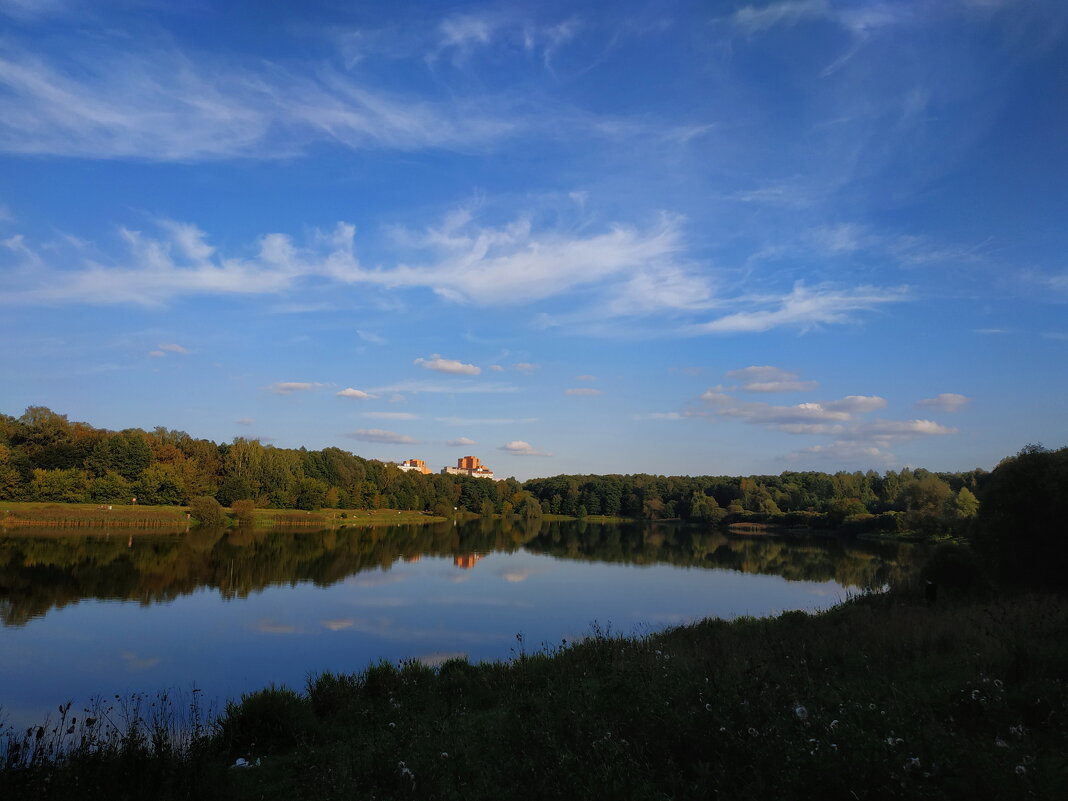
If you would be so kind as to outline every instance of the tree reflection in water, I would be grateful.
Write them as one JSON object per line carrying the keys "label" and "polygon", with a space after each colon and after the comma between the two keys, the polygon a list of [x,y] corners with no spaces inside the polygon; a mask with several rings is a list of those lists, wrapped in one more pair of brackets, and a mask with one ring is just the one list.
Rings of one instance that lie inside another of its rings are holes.
{"label": "tree reflection in water", "polygon": [[613,524],[483,519],[469,522],[370,528],[342,528],[318,531],[273,529],[199,529],[161,536],[157,528],[128,538],[129,531],[71,535],[68,530],[10,530],[0,537],[0,621],[7,626],[19,626],[50,611],[85,599],[134,600],[147,604],[169,601],[204,587],[216,588],[225,599],[244,596],[272,585],[308,582],[327,587],[363,571],[390,568],[397,560],[413,561],[422,556],[448,557],[475,568],[478,555],[522,549],[563,559],[648,565],[660,564],[778,575],[790,580],[833,581],[850,588],[878,587],[900,581],[912,573],[918,556],[916,546],[896,543],[869,543],[831,539],[734,536],[701,527],[650,523]]}

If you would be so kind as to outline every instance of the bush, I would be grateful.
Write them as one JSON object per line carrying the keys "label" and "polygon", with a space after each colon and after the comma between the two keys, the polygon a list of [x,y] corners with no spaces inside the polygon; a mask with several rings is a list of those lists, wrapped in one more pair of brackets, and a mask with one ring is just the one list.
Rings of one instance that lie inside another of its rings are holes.
{"label": "bush", "polygon": [[231,757],[278,754],[314,740],[317,723],[310,704],[290,688],[272,686],[266,689],[242,696],[241,704],[228,702],[225,714],[218,723],[220,741]]}
{"label": "bush", "polygon": [[226,526],[227,519],[223,508],[215,498],[208,496],[201,496],[193,499],[190,503],[190,511],[192,515],[202,526]]}
{"label": "bush", "polygon": [[254,516],[255,504],[252,500],[244,499],[242,500],[236,500],[231,503],[231,509],[239,525],[251,525],[254,521]]}
{"label": "bush", "polygon": [[932,582],[940,587],[962,595],[981,595],[990,589],[990,584],[976,555],[970,547],[954,544],[943,544],[933,550],[921,571],[921,576],[924,580]]}
{"label": "bush", "polygon": [[1002,579],[1016,585],[1068,588],[1068,572],[1063,568],[1068,560],[1068,537],[1063,536],[1065,521],[1068,517],[1068,447],[1053,451],[1031,444],[1014,456],[1002,461],[980,486],[977,541],[981,554],[997,566]]}

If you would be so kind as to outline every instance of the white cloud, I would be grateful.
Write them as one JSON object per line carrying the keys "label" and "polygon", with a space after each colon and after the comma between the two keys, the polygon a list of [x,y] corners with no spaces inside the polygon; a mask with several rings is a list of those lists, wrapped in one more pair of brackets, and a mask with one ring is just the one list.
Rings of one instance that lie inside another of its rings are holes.
{"label": "white cloud", "polygon": [[529,374],[533,372],[537,369],[537,365],[530,363],[526,362],[522,362],[514,365],[514,369],[519,372],[526,374]]}
{"label": "white cloud", "polygon": [[251,418],[240,418],[236,420],[235,419],[235,423],[241,425],[245,425],[245,426],[253,424],[255,421]]}
{"label": "white cloud", "polygon": [[106,158],[135,158],[153,161],[184,161],[233,157],[273,158],[297,155],[317,141],[330,141],[352,148],[389,148],[407,150],[430,148],[466,148],[503,137],[515,130],[515,124],[474,101],[442,93],[440,101],[391,93],[322,63],[242,63],[201,52],[189,55],[167,43],[147,42],[139,46],[124,38],[116,47],[102,37],[95,41],[73,38],[63,58],[44,56],[7,47],[0,51],[0,150],[13,153]]}
{"label": "white cloud", "polygon": [[428,359],[418,358],[414,360],[414,364],[420,365],[427,369],[449,374],[464,375],[478,375],[482,372],[480,368],[472,364],[463,363],[457,360],[443,358],[440,354],[434,354]]}
{"label": "white cloud", "polygon": [[278,382],[267,387],[273,394],[285,395],[300,392],[312,391],[324,385],[323,384],[310,382]]}
{"label": "white cloud", "polygon": [[375,419],[400,420],[411,420],[418,419],[418,415],[412,413],[402,412],[392,412],[373,411],[362,413],[362,416]]}
{"label": "white cloud", "polygon": [[678,412],[654,412],[650,413],[632,415],[634,419],[639,420],[647,419],[650,420],[670,420],[672,421],[684,419],[684,415]]}
{"label": "white cloud", "polygon": [[499,449],[514,455],[533,456],[551,456],[552,454],[540,451],[525,441],[516,440],[499,447]]}
{"label": "white cloud", "polygon": [[593,375],[589,374],[583,374],[575,377],[575,380],[587,382],[596,381],[597,377]]}
{"label": "white cloud", "polygon": [[484,393],[493,394],[518,392],[518,388],[507,385],[482,383],[462,381],[424,381],[408,380],[387,386],[372,389],[373,392],[384,394],[389,393],[409,393],[414,394],[425,393],[448,394],[475,394]]}
{"label": "white cloud", "polygon": [[359,338],[372,344],[381,345],[386,344],[387,340],[380,336],[373,333],[357,329],[356,332]]}
{"label": "white cloud", "polygon": [[360,429],[345,435],[351,438],[367,442],[383,444],[417,444],[417,440],[409,436],[389,431],[378,429]]}
{"label": "white cloud", "polygon": [[324,627],[331,631],[340,631],[354,627],[357,623],[356,619],[352,618],[344,618],[340,619],[323,620],[321,623]]}
{"label": "white cloud", "polygon": [[825,408],[835,411],[841,411],[851,414],[864,414],[887,406],[887,400],[878,396],[867,396],[851,395],[838,400],[825,403]]}
{"label": "white cloud", "polygon": [[191,352],[181,345],[172,343],[170,344],[160,344],[157,346],[159,350],[169,352],[181,354],[188,354]]}
{"label": "white cloud", "polygon": [[815,381],[800,381],[798,375],[772,366],[753,366],[741,369],[729,371],[725,374],[729,379],[742,382],[741,390],[767,393],[801,391],[809,391],[815,389],[819,383]]}
{"label": "white cloud", "polygon": [[476,445],[476,441],[467,437],[458,437],[460,438],[453,439],[446,442],[446,445],[453,447],[464,447]]}
{"label": "white cloud", "polygon": [[486,425],[509,424],[530,424],[538,421],[538,418],[466,418],[451,416],[436,418],[436,421],[452,425]]}
{"label": "white cloud", "polygon": [[357,399],[361,400],[378,398],[377,395],[369,393],[350,387],[351,388],[346,388],[336,393],[336,396],[341,397]]}
{"label": "white cloud", "polygon": [[922,408],[931,408],[941,410],[947,412],[958,412],[970,402],[969,398],[961,394],[953,393],[942,393],[934,397],[923,399],[917,402],[916,406]]}
{"label": "white cloud", "polygon": [[830,14],[831,9],[827,0],[786,0],[782,2],[775,2],[759,8],[752,5],[744,6],[733,13],[730,18],[734,25],[750,33],[760,32],[779,25],[793,25],[805,19],[825,17]]}
{"label": "white cloud", "polygon": [[150,351],[148,355],[155,358],[162,358],[166,356],[165,352],[161,350],[154,350]]}
{"label": "white cloud", "polygon": [[[454,220],[423,238],[416,246],[431,253],[428,265],[365,269],[356,258],[355,226],[340,222],[331,230],[314,230],[302,248],[284,233],[261,236],[251,257],[226,256],[208,244],[206,234],[194,226],[161,220],[159,236],[120,228],[124,251],[109,264],[78,251],[59,267],[45,263],[19,236],[5,242],[19,264],[10,271],[10,289],[0,297],[3,306],[75,303],[163,306],[174,298],[193,295],[246,295],[291,293],[310,281],[378,287],[382,292],[429,288],[447,301],[485,305],[527,304],[584,290],[603,295],[600,302],[586,298],[574,316],[575,328],[592,319],[668,313],[677,317],[728,304],[741,311],[710,321],[661,329],[676,335],[764,331],[784,325],[807,329],[819,324],[850,322],[850,313],[905,299],[905,291],[870,287],[844,288],[822,285],[810,289],[798,283],[790,293],[713,300],[707,273],[679,265],[684,250],[679,218],[664,214],[657,225],[645,232],[614,224],[607,232],[588,234],[556,229],[536,233],[524,218],[498,229],[472,228],[470,221]],[[456,374],[477,375],[480,368],[436,355],[415,362],[429,369]]]}
{"label": "white cloud", "polygon": [[873,440],[887,442],[891,440],[909,439],[921,436],[942,436],[957,433],[957,429],[944,426],[933,421],[922,419],[916,419],[905,421],[878,420],[863,424],[856,429],[856,434],[861,438],[869,438]]}
{"label": "white cloud", "polygon": [[299,634],[303,633],[301,628],[293,624],[287,624],[278,622],[268,618],[264,618],[259,620],[252,624],[252,628],[260,633],[275,634]]}
{"label": "white cloud", "polygon": [[571,396],[595,396],[603,394],[601,390],[594,388],[584,387],[586,388],[571,388],[566,390],[565,394]]}
{"label": "white cloud", "polygon": [[748,333],[764,332],[780,326],[798,327],[804,330],[823,324],[850,322],[852,312],[871,310],[882,304],[904,301],[907,297],[905,288],[891,289],[866,286],[843,290],[829,285],[821,285],[811,289],[798,282],[790,293],[784,296],[751,299],[755,305],[769,305],[774,308],[734,313],[709,322],[692,326],[690,330],[695,334]]}
{"label": "white cloud", "polygon": [[[860,464],[892,464],[897,458],[887,450],[892,444],[922,437],[952,435],[958,431],[929,420],[863,420],[859,417],[888,406],[886,399],[878,396],[851,395],[832,401],[803,403],[790,406],[778,406],[762,402],[742,401],[733,397],[720,385],[709,389],[700,396],[708,408],[691,408],[681,414],[685,417],[717,417],[736,420],[792,435],[830,438],[831,442],[793,451],[785,457],[788,461],[795,462],[815,459]],[[765,367],[729,372],[733,378],[764,377],[761,371],[778,369]]]}
{"label": "white cloud", "polygon": [[494,364],[489,367],[490,371],[498,372],[502,372],[506,369],[504,367],[498,364]]}
{"label": "white cloud", "polygon": [[450,52],[454,66],[462,66],[476,48],[488,45],[498,23],[496,19],[483,16],[465,15],[456,15],[444,19],[439,26],[439,40],[437,48],[428,58],[432,61],[445,52]]}

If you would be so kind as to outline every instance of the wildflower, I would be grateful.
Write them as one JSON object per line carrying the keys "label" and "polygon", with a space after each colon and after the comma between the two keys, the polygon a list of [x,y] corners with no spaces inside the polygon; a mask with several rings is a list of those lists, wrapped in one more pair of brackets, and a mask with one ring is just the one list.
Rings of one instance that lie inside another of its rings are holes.
{"label": "wildflower", "polygon": [[393,722],[391,722],[388,724],[389,728],[395,728],[396,726],[397,725]]}
{"label": "wildflower", "polygon": [[705,710],[708,712],[712,712],[712,706],[710,703],[706,703],[705,706]]}
{"label": "wildflower", "polygon": [[448,758],[448,753],[446,752],[441,752],[440,756],[444,759]]}
{"label": "wildflower", "polygon": [[1020,764],[1015,767],[1015,773],[1018,775],[1023,775],[1027,773],[1027,770],[1025,766]]}
{"label": "wildflower", "polygon": [[909,757],[904,764],[904,769],[909,770],[919,768],[921,764],[918,757]]}
{"label": "wildflower", "polygon": [[796,704],[793,710],[795,715],[799,720],[803,721],[808,718],[808,710],[804,706],[800,704]]}
{"label": "wildflower", "polygon": [[1003,688],[1003,684],[1002,680],[998,679],[995,679],[993,683],[996,688],[1001,689]]}
{"label": "wildflower", "polygon": [[1022,723],[1015,726],[1009,726],[1009,733],[1015,737],[1022,737],[1025,732],[1025,728]]}
{"label": "wildflower", "polygon": [[755,728],[751,727],[748,729],[748,733],[753,737],[758,737],[759,733]]}
{"label": "wildflower", "polygon": [[971,694],[972,701],[973,700],[978,700],[980,696],[980,693],[978,689],[974,689]]}
{"label": "wildflower", "polygon": [[1007,742],[999,737],[995,739],[995,747],[1002,748],[1008,748],[1009,746]]}
{"label": "wildflower", "polygon": [[837,729],[839,723],[838,719],[834,719],[830,722],[829,727],[829,729],[833,731]]}

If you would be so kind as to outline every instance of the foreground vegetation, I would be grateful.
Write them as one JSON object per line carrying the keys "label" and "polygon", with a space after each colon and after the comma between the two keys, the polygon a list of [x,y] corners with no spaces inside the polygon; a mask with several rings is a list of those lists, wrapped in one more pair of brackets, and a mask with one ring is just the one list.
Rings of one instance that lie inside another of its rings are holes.
{"label": "foreground vegetation", "polygon": [[774,619],[713,620],[644,637],[621,637],[595,628],[590,638],[527,652],[521,639],[509,663],[379,664],[353,675],[322,675],[310,679],[304,692],[271,687],[228,705],[214,726],[206,724],[195,703],[125,698],[76,715],[71,709],[43,728],[5,734],[0,794],[5,799],[186,798],[458,798],[786,798],[812,787],[825,799],[906,798],[1062,798],[1068,787],[1068,604],[1062,596],[1026,595],[980,600],[943,599],[928,607],[910,590],[857,598],[818,616],[790,612]]}

